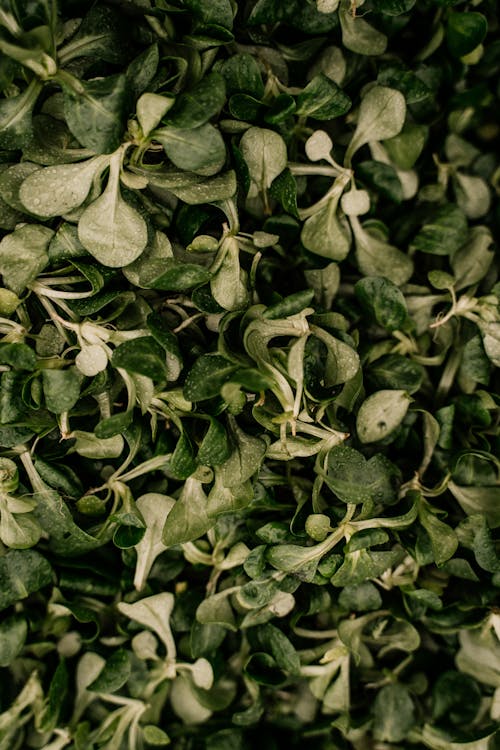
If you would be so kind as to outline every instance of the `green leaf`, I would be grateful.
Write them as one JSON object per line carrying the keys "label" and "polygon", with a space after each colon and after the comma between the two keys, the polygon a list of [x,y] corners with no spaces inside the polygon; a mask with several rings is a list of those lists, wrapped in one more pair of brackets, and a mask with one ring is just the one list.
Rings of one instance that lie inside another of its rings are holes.
{"label": "green leaf", "polygon": [[30,480],[32,484],[36,501],[36,506],[33,513],[37,521],[49,538],[49,546],[54,553],[63,556],[77,555],[103,545],[104,540],[98,539],[87,533],[77,526],[73,519],[70,511],[60,495],[41,480],[34,467],[30,472]]}
{"label": "green leaf", "polygon": [[153,132],[153,136],[163,147],[167,156],[177,168],[210,177],[220,171],[224,165],[226,158],[226,152],[225,145],[220,133],[213,125],[207,123],[192,129],[184,129],[173,127],[163,127]]}
{"label": "green leaf", "polygon": [[45,558],[36,550],[30,549],[26,550],[9,550],[0,560],[0,611],[35,592],[52,583],[53,577],[53,571],[51,566]]}
{"label": "green leaf", "polygon": [[185,398],[191,401],[198,401],[208,399],[218,395],[223,385],[230,380],[237,369],[236,365],[218,354],[205,354],[198,358],[186,377],[183,390]]}
{"label": "green leaf", "polygon": [[230,513],[236,513],[249,506],[254,498],[252,484],[248,481],[228,487],[224,485],[223,477],[220,470],[216,469],[214,485],[210,491],[208,498],[207,513],[210,518],[215,519],[223,514]]}
{"label": "green leaf", "polygon": [[359,110],[356,128],[346,152],[345,161],[348,166],[355,152],[365,144],[374,141],[386,140],[399,134],[403,127],[406,114],[406,105],[405,98],[398,90],[383,86],[375,86],[370,88],[362,100]]}
{"label": "green leaf", "polygon": [[271,130],[257,127],[251,127],[243,135],[240,142],[240,149],[247,166],[252,184],[249,192],[250,196],[263,192],[270,188],[273,181],[287,166],[287,154],[286,145],[282,137],[277,133]]}
{"label": "green leaf", "polygon": [[75,405],[80,396],[80,390],[82,378],[78,370],[74,366],[65,370],[47,369],[42,370],[42,383],[46,406],[49,411],[58,414],[68,411]]}
{"label": "green leaf", "polygon": [[332,585],[339,587],[355,584],[361,584],[369,578],[376,578],[380,576],[387,570],[401,561],[402,557],[400,550],[382,551],[374,551],[362,549],[347,553],[341,566],[334,574],[331,579]]}
{"label": "green leaf", "polygon": [[21,343],[0,343],[0,364],[8,365],[17,370],[21,370],[34,371],[37,362],[35,353],[27,344]]}
{"label": "green leaf", "polygon": [[163,592],[158,594],[152,595],[141,599],[133,603],[119,602],[117,607],[120,612],[127,617],[154,631],[159,637],[165,646],[169,657],[173,655],[171,650],[173,643],[172,634],[170,626],[170,617],[174,608],[175,598],[171,592]]}
{"label": "green leaf", "polygon": [[491,628],[462,629],[458,635],[460,646],[456,659],[456,666],[461,672],[471,676],[480,683],[500,688],[500,647],[497,637]]}
{"label": "green leaf", "polygon": [[114,367],[118,368],[122,368],[129,372],[140,374],[158,381],[165,381],[167,376],[165,351],[162,346],[151,336],[142,336],[125,342],[119,346],[114,350],[111,362]]}
{"label": "green leaf", "polygon": [[388,354],[377,359],[368,365],[365,371],[365,375],[370,386],[376,390],[388,389],[395,390],[403,390],[411,394],[418,391],[423,381],[425,372],[423,366],[416,362],[399,354]]}
{"label": "green leaf", "polygon": [[381,55],[385,52],[387,45],[387,37],[368,23],[360,14],[353,13],[349,0],[341,0],[339,12],[339,18],[342,31],[342,41],[345,47],[351,51],[361,55],[365,55],[374,56]]}
{"label": "green leaf", "polygon": [[370,210],[370,198],[369,194],[366,190],[362,190],[351,188],[351,190],[343,194],[341,201],[341,207],[344,213],[348,216],[357,216],[365,214]]}
{"label": "green leaf", "polygon": [[38,731],[45,732],[52,732],[57,725],[62,706],[67,694],[69,678],[67,666],[64,660],[60,660],[58,665],[52,677],[48,691],[41,710],[36,719],[36,726]]}
{"label": "green leaf", "polygon": [[170,496],[152,492],[140,496],[136,502],[136,507],[141,514],[146,525],[145,533],[135,548],[137,556],[134,578],[134,586],[139,592],[145,585],[150,571],[157,557],[167,549],[162,540],[163,529],[168,515],[176,503]]}
{"label": "green leaf", "polygon": [[303,116],[307,116],[312,117],[317,120],[330,120],[345,114],[351,108],[351,100],[340,88],[336,83],[321,73],[312,79],[296,98],[297,105],[296,114]]}
{"label": "green leaf", "polygon": [[275,626],[270,624],[266,624],[258,627],[258,639],[267,652],[270,652],[279,667],[292,675],[297,675],[300,671],[300,661],[299,656],[292,644],[282,631]]}
{"label": "green leaf", "polygon": [[183,291],[196,287],[205,283],[211,278],[211,273],[201,266],[193,263],[187,263],[171,258],[167,258],[162,260],[156,259],[147,259],[137,267],[139,286],[160,290],[177,291]]}
{"label": "green leaf", "polygon": [[378,0],[377,5],[377,11],[387,15],[396,16],[409,12],[414,6],[417,0]]}
{"label": "green leaf", "polygon": [[26,209],[20,198],[20,189],[25,179],[33,173],[39,170],[39,165],[27,161],[5,167],[0,173],[0,194],[4,202],[13,209],[25,215]]}
{"label": "green leaf", "polygon": [[147,47],[132,60],[127,67],[125,72],[127,79],[127,85],[132,99],[136,99],[146,90],[153,80],[159,64],[159,50],[158,43],[154,42]]}
{"label": "green leaf", "polygon": [[61,79],[64,95],[64,110],[68,127],[81,144],[99,154],[107,154],[116,150],[120,145],[125,124],[127,85],[127,78],[123,73],[90,81],[79,81],[71,79],[67,82],[65,77]]}
{"label": "green leaf", "polygon": [[72,435],[75,439],[75,449],[78,454],[89,459],[103,459],[116,458],[121,455],[124,447],[124,441],[122,436],[118,435],[108,438],[97,438],[93,433],[80,430],[73,430]]}
{"label": "green leaf", "polygon": [[105,168],[108,162],[107,157],[97,157],[82,163],[55,165],[41,169],[28,176],[21,185],[20,194],[21,201],[28,211],[37,216],[45,218],[62,215],[79,207],[85,200],[90,191],[94,181]]}
{"label": "green leaf", "polygon": [[42,530],[37,522],[33,519],[29,513],[11,513],[8,509],[3,509],[1,513],[0,528],[0,538],[6,547],[13,549],[25,549],[30,548],[36,545],[42,535]]}
{"label": "green leaf", "polygon": [[384,686],[377,694],[373,707],[374,720],[373,733],[376,740],[388,742],[400,742],[405,739],[416,721],[414,705],[409,692],[405,686],[393,684]]}
{"label": "green leaf", "polygon": [[304,222],[301,233],[301,243],[310,251],[317,255],[339,262],[345,259],[350,251],[351,243],[351,237],[346,220],[338,214],[338,205],[340,198],[340,191],[329,199],[326,204],[317,211]]}
{"label": "green leaf", "polygon": [[164,120],[166,125],[176,128],[192,129],[199,127],[218,114],[224,105],[226,100],[225,83],[224,79],[220,73],[212,72],[206,76],[188,92],[184,92],[176,98],[175,103]]}
{"label": "green leaf", "polygon": [[194,455],[194,450],[191,442],[186,432],[182,432],[178,440],[170,459],[169,470],[174,478],[179,479],[187,479],[195,472],[197,465]]}
{"label": "green leaf", "polygon": [[104,266],[120,267],[136,260],[146,247],[148,239],[147,225],[140,213],[122,198],[120,188],[120,173],[121,155],[118,151],[110,160],[110,171],[107,184],[103,194],[89,205],[83,212],[78,225],[78,237],[83,246]]}
{"label": "green leaf", "polygon": [[22,93],[12,97],[4,98],[0,101],[0,146],[4,149],[14,149],[21,148],[27,144],[32,136],[32,112],[41,89],[42,85],[38,80],[34,78]]}
{"label": "green leaf", "polygon": [[474,175],[466,175],[457,171],[454,176],[454,189],[458,205],[469,219],[477,219],[486,215],[490,209],[491,201],[490,191],[487,182],[481,177]]}
{"label": "green leaf", "polygon": [[276,662],[269,654],[262,652],[258,652],[250,655],[244,666],[245,674],[252,680],[259,684],[266,686],[271,686],[275,687],[283,685],[286,680],[286,676],[278,666]]}
{"label": "green leaf", "polygon": [[445,204],[434,209],[427,220],[414,238],[409,249],[414,252],[418,251],[434,255],[453,255],[461,246],[467,230],[467,221],[461,209],[452,204]]}
{"label": "green leaf", "polygon": [[448,487],[464,512],[469,516],[477,514],[483,514],[492,528],[498,528],[500,525],[500,510],[498,505],[500,497],[500,488],[497,486],[462,486],[451,480]]}
{"label": "green leaf", "polygon": [[241,53],[232,55],[220,65],[219,71],[222,75],[225,81],[227,90],[229,95],[236,93],[244,93],[260,99],[264,93],[264,87],[259,66],[253,56],[247,53]]}
{"label": "green leaf", "polygon": [[77,227],[64,221],[59,227],[51,241],[48,249],[49,259],[53,262],[76,259],[89,255],[79,240],[78,235]]}
{"label": "green leaf", "polygon": [[129,427],[133,420],[133,411],[128,411],[115,414],[100,421],[96,426],[94,431],[97,438],[102,438],[106,439],[121,434]]}
{"label": "green leaf", "polygon": [[462,57],[473,51],[484,39],[488,30],[488,22],[486,18],[482,13],[471,11],[460,12],[454,11],[447,16],[446,37],[447,45],[453,57]]}
{"label": "green leaf", "polygon": [[486,274],[492,262],[494,255],[493,251],[491,247],[493,240],[490,230],[484,226],[476,226],[471,228],[466,241],[451,257],[450,263],[454,273],[455,279],[454,287],[458,290],[479,282]]}
{"label": "green leaf", "polygon": [[114,693],[126,684],[130,677],[132,666],[129,652],[124,649],[119,649],[113,652],[96,678],[90,684],[87,689],[93,692],[104,693]]}
{"label": "green leaf", "polygon": [[207,625],[218,625],[233,631],[237,631],[236,623],[234,613],[228,600],[228,596],[225,592],[221,592],[210,596],[200,603],[196,611],[196,618],[199,623]]}
{"label": "green leaf", "polygon": [[296,218],[299,218],[297,203],[297,182],[289,169],[285,168],[272,182],[269,191],[271,197],[279,201],[285,211]]}
{"label": "green leaf", "polygon": [[208,24],[212,24],[223,27],[228,29],[232,29],[233,23],[233,7],[230,0],[185,0],[184,5],[192,11],[198,23]]}
{"label": "green leaf", "polygon": [[0,667],[8,667],[21,651],[25,643],[28,631],[28,626],[25,617],[19,614],[13,614],[5,619],[0,625]]}
{"label": "green leaf", "polygon": [[397,286],[387,279],[376,277],[365,277],[357,282],[355,286],[355,294],[365,311],[374,318],[377,323],[390,331],[403,330],[408,317],[408,313],[405,298]]}
{"label": "green leaf", "polygon": [[18,296],[32,283],[49,262],[47,251],[49,243],[54,233],[51,229],[37,224],[24,224],[11,233],[4,236],[0,243],[0,272],[3,276],[4,284]]}
{"label": "green leaf", "polygon": [[70,60],[87,57],[103,60],[110,63],[120,64],[126,61],[126,28],[121,17],[112,8],[105,6],[93,6],[85,16],[71,40],[59,50],[59,62],[65,66]]}
{"label": "green leaf", "polygon": [[324,380],[325,386],[330,387],[349,381],[356,375],[360,367],[360,362],[359,357],[352,347],[320,328],[315,326],[311,328],[315,336],[326,345],[327,351],[325,363]]}
{"label": "green leaf", "polygon": [[469,676],[456,671],[449,670],[439,676],[433,688],[433,720],[440,720],[448,717],[453,724],[468,724],[474,720],[479,710],[481,699],[481,692],[478,684]]}
{"label": "green leaf", "polygon": [[316,574],[316,569],[319,561],[319,557],[315,552],[314,548],[288,544],[283,544],[278,546],[273,546],[268,549],[266,556],[267,561],[275,568],[281,571],[292,573],[305,582],[311,582]]}
{"label": "green leaf", "polygon": [[370,581],[366,581],[359,584],[349,584],[343,588],[338,600],[341,607],[348,611],[355,611],[359,612],[368,611],[372,611],[380,609],[382,605],[382,598],[377,588]]}
{"label": "green leaf", "polygon": [[359,409],[356,421],[357,434],[362,443],[376,442],[385,439],[400,425],[407,413],[411,400],[406,391],[384,389],[373,394],[364,401]]}
{"label": "green leaf", "polygon": [[162,538],[164,544],[168,547],[194,540],[202,536],[212,527],[214,522],[207,514],[207,498],[199,481],[191,477],[186,480],[181,495],[169,513],[164,526]]}
{"label": "green leaf", "polygon": [[172,97],[168,97],[157,94],[146,92],[139,99],[136,106],[137,118],[144,135],[148,135],[157,127],[164,116],[173,106],[175,99]]}
{"label": "green leaf", "polygon": [[361,225],[357,217],[351,216],[350,221],[354,233],[356,252],[356,258],[360,271],[366,276],[373,276],[384,277],[399,287],[407,282],[413,273],[414,265],[412,259],[396,247],[381,239]]}
{"label": "green leaf", "polygon": [[214,418],[210,418],[209,427],[200,445],[197,456],[197,460],[202,464],[209,466],[214,466],[219,465],[228,459],[231,450],[226,431],[220,422]]}
{"label": "green leaf", "polygon": [[425,126],[409,122],[405,122],[404,127],[398,135],[384,141],[384,147],[390,158],[400,170],[406,170],[412,169],[417,161],[423,149],[427,139],[429,129]]}
{"label": "green leaf", "polygon": [[453,556],[458,546],[458,539],[456,533],[446,524],[438,519],[436,514],[432,512],[430,505],[421,500],[419,508],[419,520],[429,536],[432,550],[436,564],[440,566]]}
{"label": "green leaf", "polygon": [[388,505],[393,504],[397,498],[398,481],[400,477],[400,472],[383,454],[377,454],[366,460],[362,454],[350,447],[342,445],[331,451],[328,458],[328,469],[326,480],[329,486],[342,502],[360,504],[372,500],[377,503]]}
{"label": "green leaf", "polygon": [[223,254],[222,261],[210,279],[210,287],[212,295],[215,300],[223,309],[231,311],[242,309],[247,305],[248,299],[248,292],[246,283],[246,275],[240,266],[238,242],[231,238],[225,241],[221,250]]}
{"label": "green leaf", "polygon": [[169,169],[160,171],[134,168],[134,172],[147,178],[151,185],[170,191],[181,200],[191,205],[198,205],[204,203],[224,200],[233,196],[237,188],[235,171],[230,170],[214,177],[205,178],[198,174]]}
{"label": "green leaf", "polygon": [[239,426],[233,418],[231,418],[229,438],[232,451],[229,457],[219,468],[221,478],[222,482],[225,487],[235,487],[243,483],[257,472],[266,452],[266,444],[264,440],[259,437],[255,437],[244,432]]}

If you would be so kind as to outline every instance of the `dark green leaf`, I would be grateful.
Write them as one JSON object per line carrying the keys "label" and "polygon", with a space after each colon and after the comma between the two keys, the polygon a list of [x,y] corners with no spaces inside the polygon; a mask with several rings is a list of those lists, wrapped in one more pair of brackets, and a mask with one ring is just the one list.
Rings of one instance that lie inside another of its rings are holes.
{"label": "dark green leaf", "polygon": [[210,466],[220,465],[229,458],[231,449],[226,431],[220,422],[214,418],[210,418],[209,427],[200,445],[197,456],[197,460],[202,464]]}
{"label": "dark green leaf", "polygon": [[296,218],[299,218],[297,203],[297,186],[296,181],[289,169],[285,168],[273,181],[270,187],[269,192],[274,199],[279,201],[285,211]]}
{"label": "dark green leaf", "polygon": [[219,69],[225,81],[229,95],[236,93],[242,93],[250,95],[260,100],[264,92],[264,86],[262,82],[261,72],[258,64],[254,57],[246,53],[233,55],[222,64]]}
{"label": "dark green leaf", "polygon": [[424,377],[424,369],[419,363],[415,362],[410,359],[399,354],[389,354],[377,359],[368,365],[366,372],[367,381],[374,389],[390,389],[403,390],[411,394],[419,390]]}
{"label": "dark green leaf", "polygon": [[299,115],[310,116],[318,120],[329,120],[340,116],[346,113],[351,107],[351,100],[334,82],[324,75],[320,74],[314,78],[310,82],[297,97],[297,106],[296,113]]}
{"label": "dark green leaf", "polygon": [[195,363],[187,375],[184,386],[184,394],[187,399],[191,401],[198,401],[208,399],[218,395],[222,386],[228,381],[237,369],[237,366],[219,355],[213,354],[204,354]]}
{"label": "dark green leaf", "polygon": [[93,6],[85,16],[76,33],[66,45],[59,51],[59,59],[62,64],[66,64],[70,60],[81,57],[90,57],[100,59],[111,63],[120,64],[125,62],[127,41],[126,36],[127,30],[122,17],[111,8],[106,6]]}
{"label": "dark green leaf", "polygon": [[400,472],[383,454],[377,454],[367,461],[362,454],[355,450],[346,446],[340,446],[330,452],[328,462],[328,473],[326,479],[329,486],[342,501],[348,503],[362,503],[372,500],[378,503],[391,504],[396,501]]}
{"label": "dark green leaf", "polygon": [[184,129],[173,127],[164,127],[155,131],[153,136],[163,147],[168,157],[177,168],[206,176],[213,175],[220,171],[224,165],[226,157],[225,145],[220,133],[213,125],[207,123],[191,129]]}
{"label": "dark green leaf", "polygon": [[206,533],[213,525],[213,520],[207,516],[207,499],[200,482],[193,478],[189,478],[186,482],[180,497],[169,513],[163,531],[162,539],[165,546],[171,546],[187,542],[198,538]]}
{"label": "dark green leaf", "polygon": [[477,682],[469,676],[456,671],[448,671],[439,676],[433,688],[433,719],[438,720],[447,719],[454,724],[467,724],[473,721],[479,709],[481,701],[481,693]]}
{"label": "dark green leaf", "polygon": [[21,614],[15,614],[5,619],[0,625],[0,667],[8,667],[15,658],[17,657],[24,645],[28,630],[27,620]]}
{"label": "dark green leaf", "polygon": [[41,84],[34,78],[29,86],[20,94],[0,100],[0,146],[5,149],[12,149],[21,148],[28,143],[32,135],[32,112],[41,89]]}
{"label": "dark green leaf", "polygon": [[42,370],[42,378],[43,390],[46,406],[48,410],[57,414],[69,411],[76,403],[80,395],[80,389],[82,377],[76,367],[71,367],[65,370],[48,369]]}
{"label": "dark green leaf", "polygon": [[378,0],[377,5],[377,11],[392,16],[397,16],[406,13],[412,9],[416,2],[416,0]]}
{"label": "dark green leaf", "polygon": [[488,23],[486,18],[482,13],[470,11],[462,12],[454,11],[449,14],[447,21],[446,34],[446,40],[451,54],[455,57],[462,57],[473,51],[484,39],[488,30]]}
{"label": "dark green leaf", "polygon": [[128,680],[131,674],[131,669],[130,654],[124,649],[118,649],[111,655],[98,675],[87,688],[93,692],[106,693],[113,693],[120,689]]}
{"label": "dark green leaf", "polygon": [[68,126],[73,134],[80,142],[84,146],[98,153],[109,153],[117,149],[120,144],[125,124],[127,78],[122,74],[118,74],[109,77],[87,82],[83,81],[67,84],[62,80],[64,95],[64,107]]}
{"label": "dark green leaf", "polygon": [[53,571],[51,565],[38,551],[31,549],[25,550],[9,550],[0,560],[0,611],[22,599],[50,584],[53,579]]}
{"label": "dark green leaf", "polygon": [[401,183],[396,171],[391,165],[376,161],[364,161],[357,166],[356,173],[359,178],[368,186],[393,202],[398,204],[402,202],[403,198],[403,192]]}
{"label": "dark green leaf", "polygon": [[397,286],[387,279],[378,277],[365,277],[356,283],[355,290],[356,295],[364,310],[380,325],[391,331],[404,329],[408,314],[404,296]]}
{"label": "dark green leaf", "polygon": [[177,98],[173,107],[164,119],[165,124],[177,128],[186,128],[191,129],[199,127],[218,114],[224,105],[226,99],[224,78],[218,73],[213,72],[205,77],[188,92],[184,92]]}
{"label": "dark green leaf", "polygon": [[0,345],[0,364],[10,366],[16,370],[24,370],[33,371],[36,366],[36,358],[35,354],[31,348],[25,344],[21,343],[4,343]]}
{"label": "dark green leaf", "polygon": [[166,375],[165,351],[152,336],[142,336],[125,342],[116,348],[112,357],[112,365],[118,368],[122,368],[129,372],[136,373],[159,381],[166,380]]}
{"label": "dark green leaf", "polygon": [[435,209],[414,238],[411,245],[411,250],[436,255],[453,255],[462,245],[467,228],[467,222],[463,213],[456,205],[446,204]]}

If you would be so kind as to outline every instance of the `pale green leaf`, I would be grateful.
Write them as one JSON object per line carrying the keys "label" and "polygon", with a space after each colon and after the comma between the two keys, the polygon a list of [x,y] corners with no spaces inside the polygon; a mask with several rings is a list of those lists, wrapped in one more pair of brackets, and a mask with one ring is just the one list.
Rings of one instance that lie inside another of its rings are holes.
{"label": "pale green leaf", "polygon": [[382,440],[389,436],[400,425],[408,410],[411,400],[406,391],[398,390],[380,390],[368,397],[362,404],[359,409],[356,421],[356,427],[359,439],[363,443],[370,443]]}
{"label": "pale green leaf", "polygon": [[345,162],[349,165],[355,152],[365,144],[374,141],[386,140],[399,134],[404,124],[406,113],[406,103],[403,94],[398,90],[383,86],[375,86],[370,88],[362,100],[359,110],[356,128],[346,153]]}

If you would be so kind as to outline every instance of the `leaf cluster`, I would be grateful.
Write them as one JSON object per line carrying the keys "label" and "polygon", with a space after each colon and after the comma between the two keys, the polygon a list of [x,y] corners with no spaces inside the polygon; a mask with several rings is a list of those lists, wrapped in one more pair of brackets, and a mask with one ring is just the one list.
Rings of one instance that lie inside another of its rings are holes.
{"label": "leaf cluster", "polygon": [[0,664],[4,678],[0,704],[0,750],[142,750],[170,745],[178,750],[318,749],[497,750],[500,715],[499,407],[500,293],[495,238],[499,234],[499,9],[489,0],[467,3],[450,0],[98,0],[7,0],[0,9]]}

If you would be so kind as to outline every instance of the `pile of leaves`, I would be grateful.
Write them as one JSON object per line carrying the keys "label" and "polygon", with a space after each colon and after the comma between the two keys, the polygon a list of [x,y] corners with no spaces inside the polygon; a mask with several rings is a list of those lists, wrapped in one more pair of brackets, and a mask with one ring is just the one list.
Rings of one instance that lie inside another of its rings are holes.
{"label": "pile of leaves", "polygon": [[59,0],[2,0],[0,11],[0,446],[0,750],[138,750],[169,745],[179,750],[308,750],[493,750],[500,747],[500,610],[498,372],[500,361],[500,292],[492,238],[500,228],[499,106],[500,38],[495,0]]}

